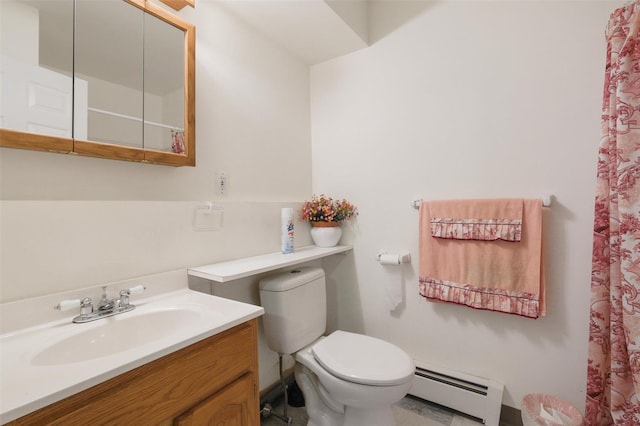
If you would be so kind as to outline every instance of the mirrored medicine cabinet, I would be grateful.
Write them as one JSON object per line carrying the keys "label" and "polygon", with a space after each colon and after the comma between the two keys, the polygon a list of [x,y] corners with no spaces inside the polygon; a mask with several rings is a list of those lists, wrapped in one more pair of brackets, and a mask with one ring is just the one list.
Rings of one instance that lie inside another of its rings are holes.
{"label": "mirrored medicine cabinet", "polygon": [[0,78],[0,146],[178,166],[195,166],[195,27],[149,1],[141,0],[1,0],[0,5]]}

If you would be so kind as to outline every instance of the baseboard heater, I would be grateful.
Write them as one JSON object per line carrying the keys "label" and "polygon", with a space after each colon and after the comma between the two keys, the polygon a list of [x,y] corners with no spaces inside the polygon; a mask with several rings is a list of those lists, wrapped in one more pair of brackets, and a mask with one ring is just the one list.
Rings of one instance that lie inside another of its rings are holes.
{"label": "baseboard heater", "polygon": [[408,393],[425,400],[430,401],[476,418],[482,420],[487,426],[499,426],[500,415],[504,385],[493,380],[479,377],[434,366],[424,362],[415,360],[416,368],[412,387]]}

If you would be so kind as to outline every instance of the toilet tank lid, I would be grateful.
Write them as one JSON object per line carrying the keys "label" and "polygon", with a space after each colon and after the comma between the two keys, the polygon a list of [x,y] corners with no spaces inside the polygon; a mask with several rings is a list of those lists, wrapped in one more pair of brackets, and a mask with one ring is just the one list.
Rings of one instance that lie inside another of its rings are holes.
{"label": "toilet tank lid", "polygon": [[260,291],[280,292],[290,290],[318,279],[324,278],[324,270],[319,267],[301,267],[289,271],[277,274],[261,279],[259,283],[259,287]]}

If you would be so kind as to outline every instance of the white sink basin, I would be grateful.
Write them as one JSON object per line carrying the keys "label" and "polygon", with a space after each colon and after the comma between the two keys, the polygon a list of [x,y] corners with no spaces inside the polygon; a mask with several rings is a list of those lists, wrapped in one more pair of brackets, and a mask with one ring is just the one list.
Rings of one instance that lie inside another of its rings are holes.
{"label": "white sink basin", "polygon": [[141,313],[137,315],[136,310],[96,321],[97,327],[89,329],[83,329],[83,324],[73,325],[77,332],[68,337],[52,342],[47,342],[44,348],[32,354],[27,355],[32,365],[51,365],[75,363],[109,356],[123,351],[127,351],[131,349],[168,336],[178,334],[181,330],[193,328],[202,316],[196,309],[172,308]]}

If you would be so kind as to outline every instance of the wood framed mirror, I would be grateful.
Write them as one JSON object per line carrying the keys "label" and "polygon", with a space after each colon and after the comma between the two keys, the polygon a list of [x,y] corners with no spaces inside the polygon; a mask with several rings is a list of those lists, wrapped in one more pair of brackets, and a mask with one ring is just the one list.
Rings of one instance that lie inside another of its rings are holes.
{"label": "wood framed mirror", "polygon": [[0,4],[2,20],[1,68],[3,93],[0,109],[0,146],[5,147],[66,153],[105,158],[145,162],[175,166],[195,166],[195,27],[154,4],[143,0],[3,0]]}

